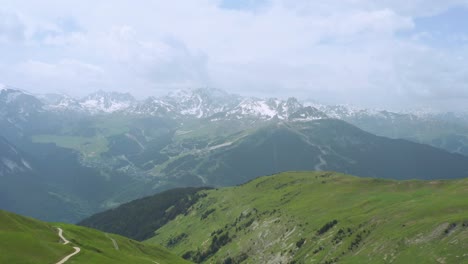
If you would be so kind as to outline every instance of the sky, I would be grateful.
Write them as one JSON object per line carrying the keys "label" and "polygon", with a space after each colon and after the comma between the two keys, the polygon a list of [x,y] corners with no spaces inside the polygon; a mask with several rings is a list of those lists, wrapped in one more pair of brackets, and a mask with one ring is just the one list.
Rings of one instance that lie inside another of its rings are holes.
{"label": "sky", "polygon": [[350,104],[368,107],[392,109],[413,109],[426,108],[455,111],[468,109],[468,0],[330,0],[324,1],[302,0],[210,0],[182,1],[70,0],[66,1],[54,0],[30,1],[22,0],[0,0],[0,83],[38,93],[63,93],[79,97],[97,90],[129,92],[138,97],[162,95],[177,89],[212,87],[244,95],[285,98],[292,96],[324,103]]}

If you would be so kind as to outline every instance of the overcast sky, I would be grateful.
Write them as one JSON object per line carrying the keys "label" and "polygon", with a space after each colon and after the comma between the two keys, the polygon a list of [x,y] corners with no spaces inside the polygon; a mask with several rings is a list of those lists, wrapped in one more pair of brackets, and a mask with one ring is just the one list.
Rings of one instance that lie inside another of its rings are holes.
{"label": "overcast sky", "polygon": [[179,88],[214,87],[245,95],[307,98],[328,103],[349,103],[357,105],[384,108],[413,108],[428,107],[451,110],[468,110],[468,0],[329,0],[325,1],[303,0],[243,0],[153,1],[23,0],[0,0],[0,82],[37,93],[58,92],[81,96],[95,90],[129,91],[137,96],[160,95]]}

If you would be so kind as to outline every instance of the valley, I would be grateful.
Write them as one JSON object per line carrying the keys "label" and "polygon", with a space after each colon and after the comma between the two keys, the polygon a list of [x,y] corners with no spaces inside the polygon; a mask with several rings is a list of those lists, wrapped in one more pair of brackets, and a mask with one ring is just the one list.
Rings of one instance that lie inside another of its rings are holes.
{"label": "valley", "polygon": [[[37,194],[37,205],[30,201],[22,203],[18,190],[28,186],[21,178],[8,176],[0,178],[2,185],[9,188],[1,193],[5,196],[2,208],[46,220],[74,223],[96,213],[135,199],[177,187],[204,186],[216,187],[237,185],[263,175],[295,170],[320,170],[335,171],[368,177],[396,179],[441,179],[466,177],[468,173],[468,157],[398,138],[405,138],[413,130],[407,121],[395,121],[402,126],[399,134],[385,134],[389,120],[414,119],[413,126],[419,127],[422,134],[427,133],[427,139],[433,139],[435,134],[464,133],[462,121],[458,122],[458,128],[428,121],[426,126],[425,119],[402,115],[401,119],[395,119],[396,114],[367,111],[362,112],[322,106],[307,106],[292,98],[285,100],[242,97],[214,89],[198,89],[174,92],[166,96],[137,100],[130,95],[101,91],[80,99],[59,95],[33,95],[24,91],[5,88],[0,93],[2,135],[5,142],[25,157],[32,169],[23,169],[34,189],[28,192]],[[396,138],[392,139],[373,135],[358,127]],[[15,160],[5,153],[3,160]],[[71,209],[63,211],[58,209],[64,205]],[[454,144],[461,151],[464,144]],[[367,118],[375,121],[361,122]]]}

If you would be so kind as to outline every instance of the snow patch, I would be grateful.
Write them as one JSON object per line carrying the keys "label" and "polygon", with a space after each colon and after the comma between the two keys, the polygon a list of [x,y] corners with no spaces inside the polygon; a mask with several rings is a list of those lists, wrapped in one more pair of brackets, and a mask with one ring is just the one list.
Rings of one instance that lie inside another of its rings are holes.
{"label": "snow patch", "polygon": [[79,104],[86,108],[96,109],[100,106],[98,101],[96,100],[88,100]]}
{"label": "snow patch", "polygon": [[107,112],[114,112],[122,110],[127,108],[130,107],[130,103],[126,102],[112,102],[111,106],[106,109]]}
{"label": "snow patch", "polygon": [[244,116],[248,115],[252,116],[261,117],[265,118],[270,119],[277,115],[279,113],[269,105],[267,103],[265,100],[258,100],[250,98],[247,98],[240,102],[238,106],[233,110],[232,110],[227,114],[234,115],[238,114],[237,115],[238,118]]}
{"label": "snow patch", "polygon": [[111,113],[129,108],[132,104],[129,102],[122,102],[111,100],[107,105],[103,98],[98,98],[100,99],[91,99],[80,103],[81,106],[93,112],[99,112],[101,111],[107,113]]}
{"label": "snow patch", "polygon": [[311,121],[320,120],[324,118],[317,116],[306,116],[305,114],[301,114],[300,117],[301,118],[294,118],[289,121],[298,122],[307,122]]}
{"label": "snow patch", "polygon": [[15,162],[9,159],[2,157],[1,159],[3,164],[11,171],[13,171],[17,169],[21,169],[21,167]]}
{"label": "snow patch", "polygon": [[[10,103],[17,99],[17,97],[19,97],[22,93],[23,92],[12,90],[9,91],[11,92],[8,92],[7,96],[6,103]],[[5,90],[7,91],[9,90]]]}
{"label": "snow patch", "polygon": [[29,163],[23,159],[21,159],[21,161],[24,166],[25,167],[30,170],[32,170],[32,169]]}
{"label": "snow patch", "polygon": [[203,117],[203,110],[201,106],[202,106],[203,102],[202,98],[198,95],[197,96],[197,97],[199,101],[198,107],[197,108],[199,109],[196,109],[200,112],[199,113],[197,117],[199,118]]}

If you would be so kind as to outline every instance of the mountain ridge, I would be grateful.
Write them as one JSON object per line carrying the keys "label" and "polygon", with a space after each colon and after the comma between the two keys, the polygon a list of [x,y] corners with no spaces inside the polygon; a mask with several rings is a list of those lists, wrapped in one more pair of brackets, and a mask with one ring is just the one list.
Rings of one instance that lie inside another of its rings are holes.
{"label": "mountain ridge", "polygon": [[[298,110],[311,107],[318,113],[317,118],[332,118],[344,120],[349,122],[353,120],[372,117],[393,120],[400,117],[412,120],[431,120],[452,119],[457,121],[468,122],[468,116],[464,113],[441,112],[429,111],[392,111],[358,107],[350,105],[335,105],[315,103],[308,100],[299,100],[294,97],[284,99],[251,97],[228,93],[220,89],[214,88],[193,88],[195,89],[178,90],[159,97],[150,96],[137,101],[130,93],[112,92],[99,90],[81,98],[76,98],[61,94],[53,94],[37,95],[46,110],[57,111],[73,111],[91,114],[107,114],[120,113],[142,115],[160,115],[158,109],[164,109],[163,113],[171,113],[175,116],[197,118],[209,118],[214,115],[222,114],[226,117],[242,118],[244,116],[257,117],[268,120],[277,116],[281,121]],[[6,86],[1,90],[9,90],[35,96],[21,89]],[[289,111],[292,107],[295,111]]]}

